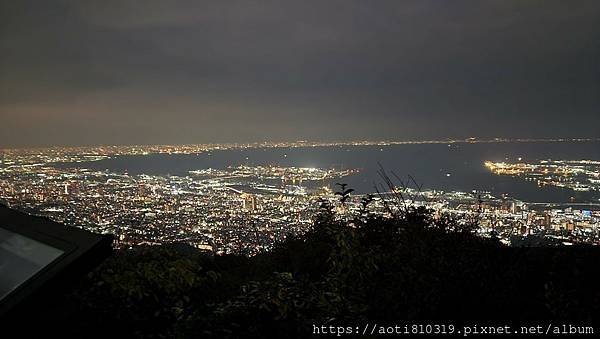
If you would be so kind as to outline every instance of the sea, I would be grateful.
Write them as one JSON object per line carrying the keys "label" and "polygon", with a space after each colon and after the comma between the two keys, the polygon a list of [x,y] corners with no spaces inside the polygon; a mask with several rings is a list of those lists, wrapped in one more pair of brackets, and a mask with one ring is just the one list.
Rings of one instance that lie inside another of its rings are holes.
{"label": "sea", "polygon": [[505,196],[528,202],[546,203],[565,203],[569,202],[600,203],[600,192],[578,192],[568,189],[547,186],[539,188],[536,183],[516,177],[494,175],[484,165],[484,161],[537,162],[541,160],[600,160],[600,141],[541,142],[532,142],[404,144],[383,146],[345,146],[274,148],[252,148],[214,151],[198,154],[159,154],[120,156],[93,162],[60,165],[83,167],[96,170],[107,170],[116,173],[189,176],[189,171],[210,168],[216,169],[242,165],[268,165],[346,169],[359,169],[359,173],[335,180],[346,184],[360,193],[372,193],[383,181],[379,173],[382,168],[393,178],[398,177],[404,181],[411,177],[424,189],[471,192],[475,190],[489,192],[496,196]]}

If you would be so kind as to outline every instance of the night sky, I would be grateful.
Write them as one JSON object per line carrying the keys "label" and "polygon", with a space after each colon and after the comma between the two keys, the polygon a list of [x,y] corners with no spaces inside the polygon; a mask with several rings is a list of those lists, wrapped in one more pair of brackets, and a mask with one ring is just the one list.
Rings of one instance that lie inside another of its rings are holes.
{"label": "night sky", "polygon": [[600,1],[325,1],[110,1],[0,1],[0,146],[23,146],[237,142],[280,140],[428,139],[454,137],[600,137]]}

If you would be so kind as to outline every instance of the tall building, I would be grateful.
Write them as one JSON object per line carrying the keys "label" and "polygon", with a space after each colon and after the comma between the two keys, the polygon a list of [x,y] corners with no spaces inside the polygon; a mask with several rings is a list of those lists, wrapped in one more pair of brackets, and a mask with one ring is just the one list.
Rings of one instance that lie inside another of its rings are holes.
{"label": "tall building", "polygon": [[552,219],[550,214],[549,213],[545,213],[544,218],[544,227],[547,231],[548,230],[552,229]]}
{"label": "tall building", "polygon": [[256,197],[252,194],[243,193],[241,197],[242,197],[242,207],[243,209],[248,211],[252,211],[252,212],[256,210]]}

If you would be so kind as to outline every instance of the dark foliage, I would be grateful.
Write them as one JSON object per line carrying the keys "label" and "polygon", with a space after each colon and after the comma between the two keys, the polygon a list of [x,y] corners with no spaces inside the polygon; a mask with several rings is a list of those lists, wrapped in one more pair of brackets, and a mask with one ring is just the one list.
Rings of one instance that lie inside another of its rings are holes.
{"label": "dark foliage", "polygon": [[593,321],[599,313],[599,279],[594,272],[600,253],[593,247],[553,248],[508,248],[493,239],[484,239],[472,234],[473,225],[465,226],[448,217],[434,219],[430,210],[410,207],[391,219],[362,215],[351,221],[337,221],[328,205],[324,203],[323,210],[308,233],[301,237],[290,239],[272,251],[250,258],[239,256],[213,256],[188,247],[175,245],[120,251],[84,280],[74,293],[67,295],[48,315],[70,319],[69,332],[61,336],[111,337],[116,333],[129,337],[249,337],[306,337],[312,333],[313,324],[340,324],[345,326],[371,321],[395,323],[401,320],[535,320],[562,319]]}

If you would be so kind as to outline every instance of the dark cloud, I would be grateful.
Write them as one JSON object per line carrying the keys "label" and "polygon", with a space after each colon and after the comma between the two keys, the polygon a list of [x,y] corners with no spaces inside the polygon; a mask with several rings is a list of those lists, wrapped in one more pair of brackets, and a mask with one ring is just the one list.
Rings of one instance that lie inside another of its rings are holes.
{"label": "dark cloud", "polygon": [[480,136],[550,137],[555,136],[598,136],[596,127],[600,122],[600,8],[598,1],[487,1],[154,1],[106,1],[25,1],[3,2],[0,6],[0,145],[27,145],[143,143],[179,143],[297,139],[393,139]]}

